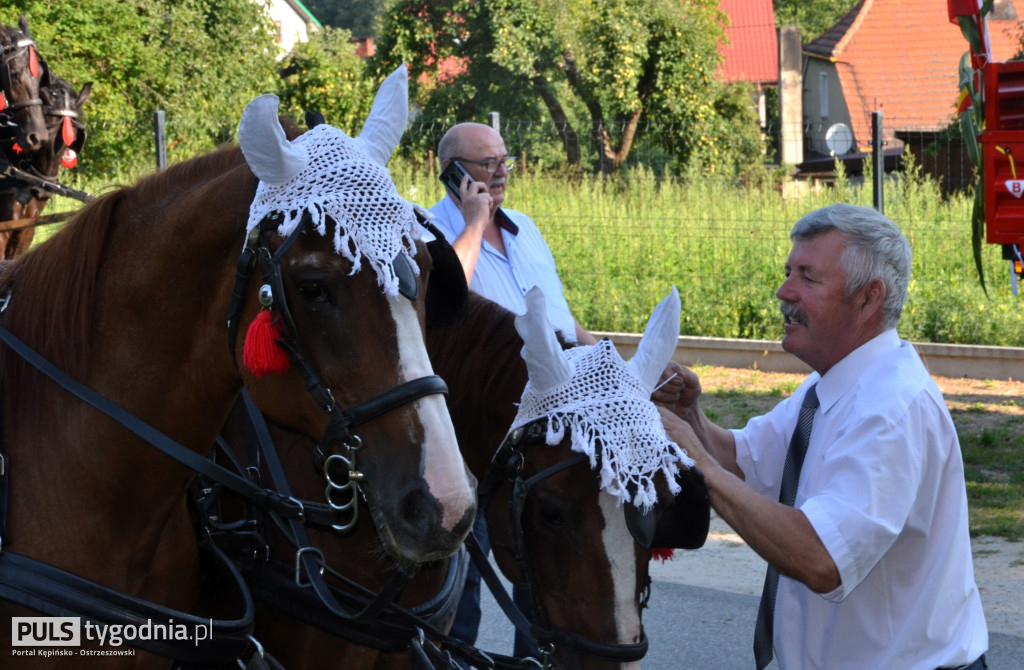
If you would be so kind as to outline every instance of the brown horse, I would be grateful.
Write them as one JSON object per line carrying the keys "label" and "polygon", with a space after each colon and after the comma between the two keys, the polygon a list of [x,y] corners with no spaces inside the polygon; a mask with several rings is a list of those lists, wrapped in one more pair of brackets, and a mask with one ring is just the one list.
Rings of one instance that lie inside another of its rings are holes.
{"label": "brown horse", "polygon": [[[524,343],[515,326],[515,314],[473,293],[451,317],[428,319],[427,344],[435,370],[449,382],[448,403],[462,453],[471,471],[482,481],[490,482],[489,530],[497,559],[507,577],[530,588],[534,607],[528,614],[538,625],[536,632],[555,667],[622,668],[643,655],[647,645],[640,626],[640,612],[646,600],[652,537],[638,545],[617,498],[605,492],[572,450],[569,433],[557,446],[544,446],[545,431],[522,430],[498,452],[505,459],[514,456],[522,467],[511,473],[506,459],[496,463],[495,447],[503,443],[528,380],[527,365],[519,355]],[[387,669],[408,667],[410,655],[406,647],[416,648],[415,633],[409,633],[397,653],[381,653],[395,648],[395,639],[359,644],[345,622],[332,619],[306,600],[284,614],[277,606],[257,605],[257,636],[287,668]],[[386,588],[397,568],[379,552],[372,527],[363,524],[346,537],[320,533],[315,541],[330,567],[374,593]],[[426,564],[404,588],[396,603],[407,608],[438,598],[453,567],[446,564]],[[706,490],[696,476],[683,483],[687,494],[694,494],[696,524],[687,530],[700,538],[679,545],[698,547],[707,531]],[[309,469],[304,453],[284,431],[275,430],[275,442],[297,456],[289,469],[300,476]],[[509,515],[516,478],[525,479],[557,468],[531,485],[515,519]],[[453,641],[435,637],[443,649],[485,668],[487,658],[469,653]],[[662,501],[673,500],[667,482],[658,476],[656,485]],[[415,631],[415,623],[399,616],[397,625]],[[452,613],[432,626],[446,631]],[[665,501],[657,506],[659,516],[670,505]],[[505,659],[506,667],[516,667],[516,659]],[[316,485],[308,475],[306,486]],[[672,328],[673,343],[678,322]]]}
{"label": "brown horse", "polygon": [[[386,414],[360,426],[345,409],[432,376],[423,341],[424,285],[431,263],[420,240],[384,268],[367,253],[353,261],[306,215],[286,237],[280,233],[278,214],[264,216],[252,228],[254,195],[269,193],[282,173],[311,184],[323,144],[312,138],[299,148],[285,141],[274,111],[263,105],[243,116],[242,149],[230,147],[187,161],[91,203],[57,235],[5,267],[2,279],[6,346],[1,352],[4,421],[0,441],[4,456],[0,518],[0,594],[14,602],[0,602],[4,615],[78,615],[73,606],[39,597],[18,598],[35,585],[11,567],[12,561],[36,561],[160,606],[189,611],[200,596],[200,556],[185,493],[194,476],[189,455],[208,451],[244,384],[259,407],[281,425],[320,440],[327,457],[360,441],[361,492],[389,552],[403,560],[430,561],[456,552],[474,516],[473,483],[459,457],[451,423],[436,383],[422,396],[384,403]],[[375,194],[396,205],[394,221],[378,221],[377,230],[407,231],[397,215],[405,213],[386,173],[379,147],[376,154],[351,155],[365,181],[346,185],[356,199]],[[250,341],[263,312],[274,314],[270,346],[285,347],[287,368],[257,372]],[[135,657],[76,657],[75,667],[169,667],[170,663],[140,651]],[[26,344],[69,378],[52,384],[12,338]],[[65,659],[3,655],[0,667],[60,667]],[[93,408],[109,401],[149,427],[132,428]],[[253,501],[302,518],[294,502],[263,491]],[[380,279],[392,270],[401,276],[400,291],[382,290]],[[294,212],[302,202],[264,200],[278,212]],[[365,146],[380,133],[370,118],[360,138]],[[11,627],[0,627],[0,648],[13,649]],[[177,442],[176,462],[153,446]],[[265,273],[263,286],[245,280],[255,266]],[[330,128],[319,136],[339,145],[347,141]],[[319,223],[340,233],[342,224],[333,214]],[[360,221],[345,221],[347,235],[359,230]],[[89,389],[107,400],[82,402]],[[213,659],[189,658],[196,666]]]}
{"label": "brown horse", "polygon": [[[43,104],[42,110],[47,126],[46,138],[36,151],[6,158],[20,172],[0,181],[0,221],[23,221],[27,223],[38,217],[54,192],[68,193],[57,183],[61,166],[69,169],[76,166],[86,139],[82,106],[91,94],[91,83],[85,84],[79,93],[67,81],[53,73],[46,62],[40,58],[42,71],[40,94]],[[35,228],[31,225],[15,229],[0,231],[0,258],[11,259],[28,250],[34,237]]]}

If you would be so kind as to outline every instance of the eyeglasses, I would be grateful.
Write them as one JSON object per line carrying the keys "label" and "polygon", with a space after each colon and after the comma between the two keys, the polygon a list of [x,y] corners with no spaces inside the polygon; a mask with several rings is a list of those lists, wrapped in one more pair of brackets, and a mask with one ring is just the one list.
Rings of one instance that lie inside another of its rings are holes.
{"label": "eyeglasses", "polygon": [[516,161],[516,157],[512,156],[502,158],[494,158],[483,160],[476,160],[454,157],[451,160],[456,160],[462,163],[466,163],[478,165],[484,167],[485,171],[489,173],[493,173],[497,171],[500,165],[504,165],[507,171],[512,171]]}

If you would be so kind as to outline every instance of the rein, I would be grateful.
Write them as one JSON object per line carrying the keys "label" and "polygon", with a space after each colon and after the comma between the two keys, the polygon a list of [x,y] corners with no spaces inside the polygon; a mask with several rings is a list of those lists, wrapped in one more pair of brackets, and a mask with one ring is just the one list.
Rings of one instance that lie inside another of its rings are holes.
{"label": "rein", "polygon": [[[513,539],[513,557],[533,609],[534,619],[531,624],[507,594],[496,573],[483,553],[472,537],[467,540],[474,562],[502,610],[519,631],[528,637],[541,652],[542,662],[547,668],[556,646],[566,647],[581,653],[618,662],[638,661],[646,655],[649,645],[647,635],[642,630],[640,642],[630,644],[606,642],[586,637],[572,631],[551,625],[533,587],[535,581],[526,549],[522,515],[526,499],[536,484],[563,470],[588,463],[588,457],[579,453],[528,478],[523,476],[527,447],[541,441],[546,433],[548,419],[542,418],[513,430],[498,449],[478,493],[478,513],[485,513],[498,487],[505,481],[512,484],[512,497],[509,506]],[[648,580],[641,606],[646,605],[650,585]]]}
{"label": "rein", "polygon": [[[241,618],[233,620],[208,620],[142,600],[91,581],[32,558],[13,553],[3,546],[12,544],[6,530],[10,468],[9,458],[4,453],[0,465],[0,596],[52,616],[81,616],[105,625],[136,624],[145,617],[169,625],[175,621],[211,625],[211,634],[209,642],[198,645],[192,641],[133,640],[133,646],[164,656],[191,663],[231,663],[256,646],[259,659],[263,656],[251,634],[254,627],[254,609],[251,596],[238,571],[220,550],[210,543],[201,541],[199,546],[209,550],[231,579],[231,583],[243,597],[245,612]],[[130,414],[122,408],[68,376],[0,325],[0,338],[11,350],[63,388],[104,413],[170,457],[195,471],[209,474],[239,493],[286,514],[302,513],[302,507],[270,491],[260,488],[201,457]],[[2,296],[1,315],[9,303],[10,294]],[[266,656],[265,661],[273,664],[252,667],[276,667],[276,662]]]}

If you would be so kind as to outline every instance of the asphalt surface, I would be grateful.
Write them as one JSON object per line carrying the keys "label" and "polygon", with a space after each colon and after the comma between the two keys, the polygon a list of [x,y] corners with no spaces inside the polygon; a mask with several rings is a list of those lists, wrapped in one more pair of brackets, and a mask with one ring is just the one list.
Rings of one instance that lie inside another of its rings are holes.
{"label": "asphalt surface", "polygon": [[[759,597],[665,581],[654,580],[649,610],[645,611],[643,620],[651,648],[642,663],[645,670],[679,670],[693,668],[716,670],[754,670],[752,646],[753,634]],[[483,618],[478,645],[482,649],[504,654],[512,652],[513,627],[504,617],[491,595],[486,590],[482,600]],[[988,665],[991,670],[1024,670],[1024,637],[990,633],[990,647],[987,655]],[[777,670],[777,663],[773,662],[769,667]]]}

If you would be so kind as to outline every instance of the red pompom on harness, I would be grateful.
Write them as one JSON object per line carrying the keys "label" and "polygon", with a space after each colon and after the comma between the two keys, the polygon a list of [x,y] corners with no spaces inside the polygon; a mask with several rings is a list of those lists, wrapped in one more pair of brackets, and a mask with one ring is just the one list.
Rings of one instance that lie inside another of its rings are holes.
{"label": "red pompom on harness", "polygon": [[67,147],[71,147],[74,143],[76,138],[76,132],[70,116],[63,117],[61,133],[63,142]]}
{"label": "red pompom on harness", "polygon": [[278,345],[277,340],[282,338],[282,323],[274,316],[270,310],[262,310],[252,322],[248,328],[245,340],[243,354],[243,363],[258,379],[268,373],[284,373],[290,368],[291,362],[289,355]]}
{"label": "red pompom on harness", "polygon": [[672,560],[674,557],[674,548],[651,548],[651,558],[657,560],[664,562],[668,560]]}
{"label": "red pompom on harness", "polygon": [[32,77],[37,79],[39,76],[39,64],[38,59],[34,45],[29,45],[29,70]]}
{"label": "red pompom on harness", "polygon": [[62,156],[61,165],[65,168],[70,169],[76,167],[77,163],[77,154],[73,149],[67,148]]}

